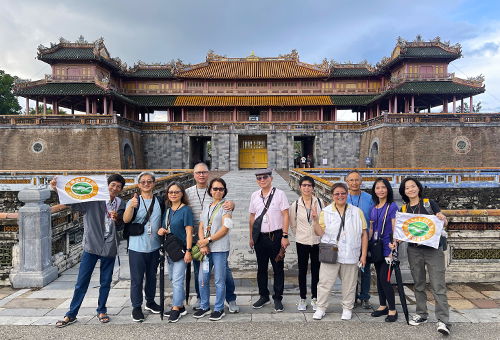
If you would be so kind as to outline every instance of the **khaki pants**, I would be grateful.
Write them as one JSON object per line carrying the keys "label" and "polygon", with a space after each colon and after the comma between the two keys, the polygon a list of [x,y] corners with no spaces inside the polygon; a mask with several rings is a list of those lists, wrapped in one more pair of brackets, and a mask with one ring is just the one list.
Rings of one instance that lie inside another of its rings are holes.
{"label": "khaki pants", "polygon": [[317,308],[323,311],[326,311],[331,290],[338,276],[341,278],[342,301],[342,308],[352,310],[354,307],[356,288],[358,268],[357,264],[335,264],[321,263],[319,276],[319,280],[317,288],[318,299]]}

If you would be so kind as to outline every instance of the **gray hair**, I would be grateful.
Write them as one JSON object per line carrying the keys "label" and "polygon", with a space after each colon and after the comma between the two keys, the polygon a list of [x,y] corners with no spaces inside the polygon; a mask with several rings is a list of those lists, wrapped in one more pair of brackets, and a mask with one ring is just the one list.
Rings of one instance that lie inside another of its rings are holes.
{"label": "gray hair", "polygon": [[146,171],[142,172],[136,177],[136,182],[139,183],[141,179],[144,175],[148,175],[153,179],[151,180],[156,181],[155,176],[156,175],[152,172]]}

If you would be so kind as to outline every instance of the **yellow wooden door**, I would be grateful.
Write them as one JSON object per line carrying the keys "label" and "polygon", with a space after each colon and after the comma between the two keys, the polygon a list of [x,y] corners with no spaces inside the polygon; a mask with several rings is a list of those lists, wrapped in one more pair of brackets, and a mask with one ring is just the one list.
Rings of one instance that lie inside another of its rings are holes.
{"label": "yellow wooden door", "polygon": [[267,168],[268,164],[267,153],[267,136],[240,136],[239,145],[239,167],[242,169]]}

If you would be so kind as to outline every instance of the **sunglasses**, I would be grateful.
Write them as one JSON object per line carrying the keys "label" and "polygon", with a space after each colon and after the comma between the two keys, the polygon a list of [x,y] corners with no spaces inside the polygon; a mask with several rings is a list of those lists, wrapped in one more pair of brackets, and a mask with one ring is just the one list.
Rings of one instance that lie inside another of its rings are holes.
{"label": "sunglasses", "polygon": [[225,188],[223,187],[212,187],[211,190],[216,191],[224,192],[225,190]]}
{"label": "sunglasses", "polygon": [[175,195],[179,194],[182,192],[180,191],[168,191],[168,194]]}
{"label": "sunglasses", "polygon": [[347,192],[341,192],[339,193],[335,193],[332,195],[337,197],[340,196],[347,196]]}
{"label": "sunglasses", "polygon": [[267,175],[263,175],[261,176],[256,176],[256,179],[257,181],[266,180],[271,176]]}
{"label": "sunglasses", "polygon": [[311,184],[307,184],[305,183],[300,185],[303,187],[313,187],[313,185]]}
{"label": "sunglasses", "polygon": [[200,175],[208,175],[209,172],[207,171],[196,171],[198,172],[194,172],[194,174],[202,176]]}

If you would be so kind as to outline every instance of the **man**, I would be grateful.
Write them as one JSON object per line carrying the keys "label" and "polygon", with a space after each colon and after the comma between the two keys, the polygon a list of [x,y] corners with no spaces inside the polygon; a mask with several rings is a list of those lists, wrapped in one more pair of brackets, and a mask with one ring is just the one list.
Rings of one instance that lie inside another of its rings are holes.
{"label": "man", "polygon": [[[108,177],[107,183],[110,196],[110,201],[95,201],[78,203],[69,205],[72,210],[83,213],[84,234],[83,239],[83,250],[77,280],[69,310],[63,319],[56,322],[56,327],[61,328],[71,324],[77,321],[77,315],[87,291],[96,263],[100,259],[100,283],[97,314],[98,320],[102,323],[107,323],[111,320],[107,314],[106,304],[110,289],[114,265],[118,249],[117,228],[123,224],[122,218],[125,208],[125,202],[117,196],[122,190],[125,185],[125,180],[120,174],[115,174]],[[52,189],[55,190],[57,182],[55,177],[50,183]]]}
{"label": "man", "polygon": [[[210,175],[208,167],[205,163],[197,163],[193,170],[196,184],[185,190],[189,201],[189,204],[193,212],[194,226],[193,235],[198,235],[198,229],[200,222],[200,216],[204,208],[211,203],[211,199],[207,192],[209,175]],[[230,313],[239,313],[239,307],[236,303],[235,286],[231,270],[228,265],[226,275],[226,300],[228,304]],[[194,267],[194,272],[195,288],[197,296],[197,301],[193,307],[193,309],[198,310],[200,303],[200,295],[198,279],[200,265],[200,261],[193,261]],[[226,201],[223,205],[223,210],[234,210],[234,203],[231,201]],[[192,243],[195,244],[196,240]]]}
{"label": "man", "polygon": [[[346,181],[348,185],[349,191],[347,200],[348,204],[351,204],[361,209],[364,215],[367,227],[366,231],[369,236],[369,230],[370,212],[374,205],[371,195],[361,190],[362,178],[360,172],[356,170],[351,170],[346,177]],[[356,298],[361,300],[361,304],[363,308],[368,309],[372,308],[369,302],[370,297],[369,293],[371,280],[371,265],[368,261],[365,266],[361,270],[361,285],[359,294]]]}
{"label": "man", "polygon": [[[258,270],[257,277],[260,299],[253,304],[253,308],[258,309],[262,307],[270,302],[268,286],[268,264],[270,260],[273,269],[274,275],[274,292],[273,299],[276,312],[282,312],[284,309],[282,302],[282,298],[284,287],[284,261],[276,262],[275,258],[283,247],[285,250],[289,244],[288,236],[289,218],[288,213],[289,203],[285,194],[283,191],[272,186],[272,169],[263,169],[257,171],[255,174],[260,190],[255,191],[251,196],[249,210],[250,215],[249,220],[249,225],[250,239],[249,244],[251,248],[255,248]],[[252,236],[254,220],[262,214],[270,198],[271,200],[268,210],[263,216],[259,238],[255,243]]]}

